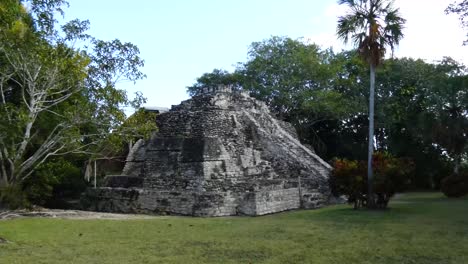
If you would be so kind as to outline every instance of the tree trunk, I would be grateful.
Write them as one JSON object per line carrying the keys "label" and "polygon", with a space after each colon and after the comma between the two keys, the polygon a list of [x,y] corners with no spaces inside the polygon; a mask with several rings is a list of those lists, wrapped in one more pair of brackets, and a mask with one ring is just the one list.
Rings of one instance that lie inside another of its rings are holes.
{"label": "tree trunk", "polygon": [[461,154],[459,155],[457,154],[454,160],[454,173],[455,175],[459,175],[459,170],[461,162]]}
{"label": "tree trunk", "polygon": [[6,176],[4,174],[0,179],[0,188],[9,186],[9,183],[8,178],[4,177]]}
{"label": "tree trunk", "polygon": [[0,153],[0,176],[1,174],[0,181],[0,187],[7,186],[8,184],[8,177],[7,172],[4,161],[5,161],[3,157],[1,150]]}
{"label": "tree trunk", "polygon": [[371,62],[370,67],[370,83],[369,106],[369,126],[368,149],[368,169],[367,173],[368,183],[368,195],[367,208],[374,208],[375,206],[373,196],[374,198],[373,191],[373,176],[372,159],[374,147],[373,141],[374,135],[374,104],[375,82],[375,66]]}
{"label": "tree trunk", "polygon": [[129,152],[129,154],[132,149],[133,147],[133,141],[131,138],[128,143]]}

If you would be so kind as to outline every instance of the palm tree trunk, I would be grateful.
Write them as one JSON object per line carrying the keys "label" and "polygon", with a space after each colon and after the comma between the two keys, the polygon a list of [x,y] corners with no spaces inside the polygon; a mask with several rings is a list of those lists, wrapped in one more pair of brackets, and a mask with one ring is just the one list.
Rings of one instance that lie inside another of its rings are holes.
{"label": "palm tree trunk", "polygon": [[369,107],[369,121],[368,154],[368,169],[367,173],[368,183],[368,199],[367,204],[368,208],[375,208],[373,196],[373,178],[372,159],[374,147],[373,141],[374,137],[374,104],[375,82],[375,66],[371,62],[370,67],[370,84]]}

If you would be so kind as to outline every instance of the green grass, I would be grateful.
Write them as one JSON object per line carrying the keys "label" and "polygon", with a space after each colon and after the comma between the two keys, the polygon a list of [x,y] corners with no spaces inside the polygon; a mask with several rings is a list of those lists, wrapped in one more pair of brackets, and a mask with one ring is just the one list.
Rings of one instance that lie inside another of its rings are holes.
{"label": "green grass", "polygon": [[148,220],[100,220],[22,219],[0,221],[0,236],[11,242],[0,245],[0,263],[224,263],[415,263],[468,263],[468,199],[448,199],[437,193],[411,193],[402,196],[390,204],[391,209],[384,211],[355,211],[346,205],[334,206],[317,210],[295,211],[259,217],[192,218],[188,217],[160,217]]}

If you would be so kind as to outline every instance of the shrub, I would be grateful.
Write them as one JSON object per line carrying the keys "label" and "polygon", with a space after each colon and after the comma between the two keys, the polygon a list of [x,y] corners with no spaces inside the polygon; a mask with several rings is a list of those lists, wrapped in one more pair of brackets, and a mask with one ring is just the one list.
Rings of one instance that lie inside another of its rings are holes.
{"label": "shrub", "polygon": [[441,181],[441,191],[448,197],[461,197],[467,195],[468,195],[468,170],[463,170],[457,175],[452,175],[445,178]]}
{"label": "shrub", "polygon": [[330,183],[332,191],[335,196],[344,195],[348,196],[348,202],[354,204],[354,208],[356,209],[362,206],[365,206],[365,197],[362,195],[366,193],[367,179],[364,171],[362,171],[364,167],[362,163],[357,161],[344,159],[335,159],[333,163],[334,170],[330,179]]}
{"label": "shrub", "polygon": [[9,186],[4,186],[0,188],[0,209],[10,209],[12,210],[20,208],[26,208],[30,206],[30,204],[28,201],[26,194],[22,189],[20,185],[7,185]]}
{"label": "shrub", "polygon": [[24,189],[27,194],[27,197],[30,202],[37,205],[42,205],[55,204],[55,202],[61,198],[77,191],[79,192],[83,190],[84,182],[81,176],[80,168],[78,168],[70,162],[64,159],[58,159],[46,163],[40,166],[34,174],[24,182]]}
{"label": "shrub", "polygon": [[382,209],[386,208],[391,197],[398,191],[403,191],[410,182],[410,176],[414,169],[414,165],[411,160],[403,158],[396,158],[385,152],[378,152],[373,155],[373,164],[374,180],[373,184],[375,197],[374,203],[377,207]]}
{"label": "shrub", "polygon": [[[382,152],[378,152],[374,154],[372,159],[374,176],[373,180],[374,198],[374,203],[377,207],[382,209],[386,208],[391,197],[398,191],[402,191],[409,182],[409,176],[412,172],[414,167],[411,161],[407,159],[396,158],[387,153]],[[335,195],[347,195],[349,203],[353,203],[355,209],[367,206],[368,202],[367,191],[367,163],[364,161],[356,161],[344,159],[335,159],[333,163],[334,169],[330,179],[331,188]]]}

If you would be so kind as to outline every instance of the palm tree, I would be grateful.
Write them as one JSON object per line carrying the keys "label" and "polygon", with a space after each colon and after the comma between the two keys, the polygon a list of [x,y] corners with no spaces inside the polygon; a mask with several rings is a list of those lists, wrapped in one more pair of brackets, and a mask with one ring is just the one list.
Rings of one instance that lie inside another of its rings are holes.
{"label": "palm tree", "polygon": [[373,176],[372,169],[372,164],[374,129],[374,102],[375,80],[375,73],[376,69],[382,62],[386,51],[386,47],[390,47],[393,56],[393,49],[403,37],[402,29],[406,20],[401,17],[399,13],[399,9],[393,7],[393,0],[338,0],[339,5],[347,5],[350,10],[346,15],[339,17],[338,21],[337,32],[338,37],[346,43],[351,39],[354,44],[358,47],[358,51],[361,56],[370,66],[370,84],[369,107],[369,128],[368,161],[368,207],[373,209],[374,203],[372,185],[372,180]]}

